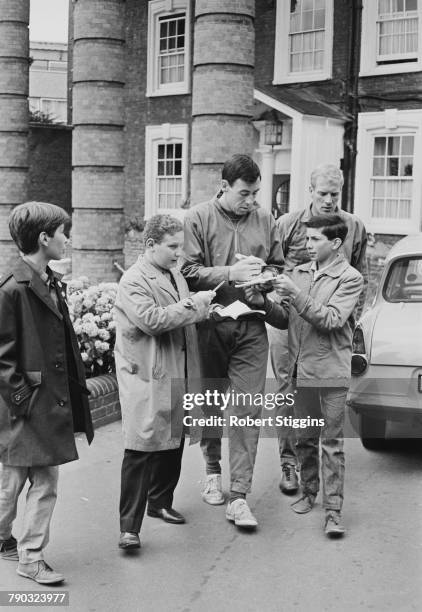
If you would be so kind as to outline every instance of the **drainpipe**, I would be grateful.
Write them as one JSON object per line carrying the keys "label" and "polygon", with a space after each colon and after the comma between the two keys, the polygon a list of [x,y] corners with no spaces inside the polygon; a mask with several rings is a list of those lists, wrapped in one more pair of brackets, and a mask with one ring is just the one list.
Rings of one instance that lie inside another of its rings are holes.
{"label": "drainpipe", "polygon": [[348,62],[346,81],[345,103],[346,109],[351,118],[350,122],[345,126],[344,143],[344,158],[343,169],[345,181],[342,199],[342,208],[352,213],[354,209],[355,183],[355,179],[357,148],[358,119],[359,107],[358,94],[361,46],[362,0],[352,0],[351,5],[351,26],[349,39]]}

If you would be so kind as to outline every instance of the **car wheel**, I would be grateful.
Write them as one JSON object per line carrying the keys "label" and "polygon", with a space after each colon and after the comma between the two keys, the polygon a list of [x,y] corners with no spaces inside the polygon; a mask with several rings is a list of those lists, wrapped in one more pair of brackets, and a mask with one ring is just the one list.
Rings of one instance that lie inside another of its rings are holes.
{"label": "car wheel", "polygon": [[364,447],[369,450],[381,450],[386,448],[386,419],[378,418],[374,418],[361,414],[359,419],[360,433],[361,440]]}

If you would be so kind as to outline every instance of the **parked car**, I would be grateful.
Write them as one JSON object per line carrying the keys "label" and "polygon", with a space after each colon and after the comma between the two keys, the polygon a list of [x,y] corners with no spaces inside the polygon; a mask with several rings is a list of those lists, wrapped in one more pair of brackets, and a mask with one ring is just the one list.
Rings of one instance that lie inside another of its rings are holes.
{"label": "parked car", "polygon": [[409,419],[420,419],[422,415],[422,232],[402,239],[396,243],[387,255],[385,265],[373,304],[360,320],[354,332],[352,364],[352,380],[347,402],[359,416],[359,432],[363,445],[367,448],[375,450],[385,446],[386,428],[388,420],[401,421]]}

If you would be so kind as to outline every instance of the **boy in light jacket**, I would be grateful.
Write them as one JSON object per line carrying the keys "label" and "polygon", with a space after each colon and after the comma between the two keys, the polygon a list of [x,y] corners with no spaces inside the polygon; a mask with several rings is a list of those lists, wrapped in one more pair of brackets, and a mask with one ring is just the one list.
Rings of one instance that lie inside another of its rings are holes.
{"label": "boy in light jacket", "polygon": [[246,289],[246,296],[251,303],[266,310],[266,322],[280,329],[288,328],[289,352],[289,377],[296,391],[294,411],[297,418],[322,418],[325,425],[298,430],[297,451],[299,460],[302,489],[302,497],[291,505],[293,510],[300,514],[308,512],[313,508],[320,484],[319,471],[319,443],[322,450],[323,505],[325,509],[325,532],[329,537],[342,536],[345,532],[341,518],[343,499],[344,471],[343,433],[346,397],[350,382],[353,324],[353,313],[363,286],[363,276],[346,261],[340,250],[348,231],[344,220],[338,215],[318,215],[307,221],[307,248],[311,261],[296,267],[290,277],[283,274],[273,281],[274,288],[282,295],[283,301],[279,305],[265,297],[255,288]]}

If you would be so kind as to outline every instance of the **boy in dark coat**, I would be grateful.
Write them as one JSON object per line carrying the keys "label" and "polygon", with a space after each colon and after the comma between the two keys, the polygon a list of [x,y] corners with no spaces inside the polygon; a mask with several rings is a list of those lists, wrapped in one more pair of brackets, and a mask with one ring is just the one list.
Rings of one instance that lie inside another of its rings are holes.
{"label": "boy in dark coat", "polygon": [[[65,301],[65,288],[60,279],[47,265],[49,261],[62,259],[67,242],[70,219],[64,210],[55,205],[38,202],[29,202],[15,207],[9,219],[10,234],[20,250],[21,259],[14,268],[0,279],[0,464],[0,550],[3,559],[19,560],[17,573],[43,584],[61,583],[65,578],[45,564],[43,552],[49,538],[49,528],[57,494],[58,465],[78,459],[74,436],[75,431],[85,431],[89,444],[93,437],[92,423],[88,404],[83,365]],[[26,499],[22,532],[17,542],[12,535],[12,524],[15,519],[18,499],[27,479],[30,483]]]}

